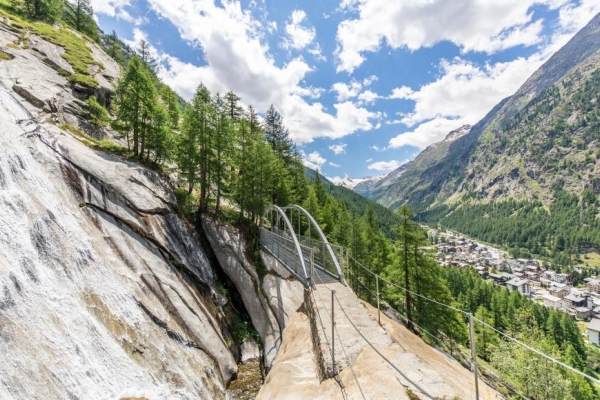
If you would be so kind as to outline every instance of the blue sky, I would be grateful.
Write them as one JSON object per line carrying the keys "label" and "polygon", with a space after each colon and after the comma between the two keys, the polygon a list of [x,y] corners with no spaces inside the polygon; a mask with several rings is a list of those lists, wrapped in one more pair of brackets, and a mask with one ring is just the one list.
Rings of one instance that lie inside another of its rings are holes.
{"label": "blue sky", "polygon": [[106,32],[114,31],[132,46],[146,38],[161,63],[160,77],[187,100],[201,81],[213,92],[235,91],[245,105],[252,104],[262,113],[271,103],[279,110],[307,164],[335,181],[348,177],[357,178],[385,173],[412,159],[423,149],[464,124],[474,124],[503,98],[510,95],[546,60],[600,11],[600,0],[337,0],[307,0],[301,1],[253,0],[231,1],[197,0],[91,0],[100,26]]}

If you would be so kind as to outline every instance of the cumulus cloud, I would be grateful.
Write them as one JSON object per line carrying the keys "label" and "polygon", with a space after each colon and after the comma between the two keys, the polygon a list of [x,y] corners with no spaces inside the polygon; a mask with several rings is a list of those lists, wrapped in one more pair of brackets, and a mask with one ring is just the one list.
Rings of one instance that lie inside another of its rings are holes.
{"label": "cumulus cloud", "polygon": [[[459,58],[451,60],[442,60],[439,66],[439,74],[436,80],[422,86],[415,91],[408,87],[402,86],[393,90],[389,98],[415,101],[412,112],[400,115],[400,119],[386,121],[386,124],[401,124],[414,128],[391,139],[389,143],[390,149],[410,145],[423,149],[429,145],[444,138],[448,132],[467,123],[472,124],[477,122],[502,99],[513,94],[552,54],[558,50],[579,30],[589,21],[590,16],[600,12],[600,3],[596,1],[584,0],[577,5],[569,3],[560,9],[559,25],[548,42],[535,53],[527,58],[520,57],[510,61],[480,66]],[[550,7],[558,7],[566,3],[562,0],[556,0]]]}
{"label": "cumulus cloud", "polygon": [[306,13],[302,10],[294,10],[291,15],[290,22],[285,25],[286,36],[281,44],[283,48],[288,49],[302,50],[310,44],[316,36],[316,31],[314,27],[308,27],[302,26],[302,22],[306,19]]}
{"label": "cumulus cloud", "polygon": [[103,14],[108,16],[122,19],[130,22],[134,22],[134,18],[124,9],[130,5],[130,0],[91,0],[91,3],[94,10],[95,14]]}
{"label": "cumulus cloud", "polygon": [[304,165],[308,167],[309,168],[316,170],[320,170],[323,164],[325,164],[327,160],[320,155],[317,151],[315,151],[309,154],[306,154],[302,152],[301,153]]}
{"label": "cumulus cloud", "polygon": [[349,99],[354,98],[359,94],[362,88],[362,83],[353,80],[348,83],[340,82],[335,83],[331,86],[333,91],[338,92],[336,97],[337,101],[345,101]]}
{"label": "cumulus cloud", "polygon": [[400,86],[402,87],[394,88],[392,92],[389,97],[391,99],[404,99],[408,98],[412,93],[413,95],[413,91],[410,87],[406,86]]}
{"label": "cumulus cloud", "polygon": [[380,97],[378,94],[370,90],[366,90],[359,95],[358,98],[360,100],[365,104],[371,104],[375,102],[375,100],[379,99]]}
{"label": "cumulus cloud", "polygon": [[544,4],[551,8],[558,7],[562,2],[554,0],[507,0],[492,2],[473,0],[446,1],[442,0],[418,1],[407,2],[382,0],[355,0],[343,2],[340,8],[358,12],[358,17],[344,20],[339,24],[337,32],[338,48],[336,52],[338,59],[337,70],[351,73],[365,61],[364,52],[376,52],[384,42],[393,49],[406,48],[413,50],[431,46],[442,41],[451,41],[461,48],[463,52],[476,51],[492,53],[519,45],[530,46],[541,42],[542,20],[534,20],[530,7],[535,4]]}
{"label": "cumulus cloud", "polygon": [[316,98],[318,93],[304,86],[303,81],[314,70],[299,56],[282,66],[277,65],[270,53],[268,45],[262,42],[266,27],[254,18],[249,10],[244,10],[239,2],[220,2],[218,6],[214,0],[192,2],[185,0],[171,0],[167,2],[158,0],[147,0],[151,7],[159,16],[171,22],[179,31],[181,38],[203,50],[205,64],[201,66],[186,62],[169,55],[163,55],[163,68],[161,78],[187,100],[191,98],[197,85],[202,82],[213,92],[225,92],[231,89],[239,95],[244,103],[254,105],[259,112],[264,112],[270,104],[274,105],[282,115],[293,139],[298,144],[307,143],[318,137],[340,138],[360,130],[370,130],[381,115],[356,104],[342,99],[328,111],[320,102],[310,102],[309,98]]}
{"label": "cumulus cloud", "polygon": [[341,166],[341,165],[331,162],[330,162],[327,164],[335,168],[340,168]]}
{"label": "cumulus cloud", "polygon": [[339,144],[331,145],[330,144],[329,149],[336,155],[337,155],[345,153],[345,149],[347,145],[348,144],[342,143]]}
{"label": "cumulus cloud", "polygon": [[374,170],[384,172],[391,171],[398,168],[399,167],[403,164],[407,162],[408,161],[403,161],[402,163],[396,160],[392,160],[390,161],[381,161],[375,162],[371,164],[366,167],[370,170]]}

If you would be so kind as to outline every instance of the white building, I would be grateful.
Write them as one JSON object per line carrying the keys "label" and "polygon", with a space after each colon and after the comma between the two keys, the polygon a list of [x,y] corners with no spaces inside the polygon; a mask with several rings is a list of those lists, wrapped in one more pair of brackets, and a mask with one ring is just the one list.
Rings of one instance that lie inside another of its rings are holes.
{"label": "white building", "polygon": [[561,298],[548,294],[547,294],[543,296],[544,301],[544,305],[548,307],[553,308],[559,309],[564,308],[564,302]]}
{"label": "white building", "polygon": [[592,318],[592,319],[588,325],[588,339],[590,344],[593,344],[597,346],[600,346],[600,319],[594,318]]}
{"label": "white building", "polygon": [[530,283],[527,279],[523,279],[516,277],[507,282],[506,285],[509,291],[517,290],[524,296],[528,297],[531,295],[532,287]]}

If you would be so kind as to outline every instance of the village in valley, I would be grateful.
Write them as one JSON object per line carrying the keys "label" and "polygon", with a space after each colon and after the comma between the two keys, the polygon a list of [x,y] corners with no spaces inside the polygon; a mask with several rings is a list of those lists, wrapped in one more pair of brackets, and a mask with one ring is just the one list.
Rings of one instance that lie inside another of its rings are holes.
{"label": "village in valley", "polygon": [[591,277],[583,280],[583,284],[578,287],[573,287],[571,274],[565,273],[558,273],[547,268],[546,264],[540,260],[530,259],[515,259],[507,252],[473,240],[456,233],[425,227],[436,250],[436,258],[441,265],[459,268],[465,268],[474,267],[483,279],[490,280],[495,284],[506,287],[510,291],[516,291],[548,307],[562,310],[580,320],[589,321],[587,328],[587,334],[589,343],[600,346],[600,277]]}

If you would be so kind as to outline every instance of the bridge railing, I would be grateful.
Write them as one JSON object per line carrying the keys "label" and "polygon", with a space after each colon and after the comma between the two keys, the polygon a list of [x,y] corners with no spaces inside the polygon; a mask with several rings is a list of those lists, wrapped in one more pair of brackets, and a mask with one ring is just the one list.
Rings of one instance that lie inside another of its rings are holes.
{"label": "bridge railing", "polygon": [[335,256],[340,263],[343,258],[343,247],[341,246],[323,242],[323,241],[313,238],[300,235],[296,235],[301,245],[314,249],[314,262],[316,267],[319,267],[338,279],[342,278],[337,270],[335,263],[330,254],[327,248],[328,245],[332,250]]}
{"label": "bridge railing", "polygon": [[264,228],[260,228],[260,243],[265,248],[285,266],[289,270],[306,286],[310,286],[312,281],[311,277],[314,266],[314,250],[300,242],[301,258],[298,254],[294,241],[290,235],[283,231],[279,230],[272,231]]}

